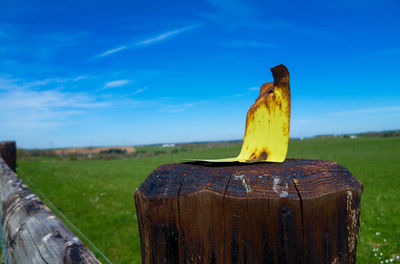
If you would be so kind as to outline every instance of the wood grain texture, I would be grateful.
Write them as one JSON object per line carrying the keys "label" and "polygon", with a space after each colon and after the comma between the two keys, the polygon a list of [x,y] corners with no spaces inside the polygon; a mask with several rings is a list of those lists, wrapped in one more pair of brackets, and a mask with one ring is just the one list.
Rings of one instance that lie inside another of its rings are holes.
{"label": "wood grain texture", "polygon": [[5,142],[0,142],[0,156],[11,169],[15,172],[16,172],[16,161],[17,157],[16,150],[16,142],[14,141],[7,141]]}
{"label": "wood grain texture", "polygon": [[135,198],[141,239],[143,263],[354,263],[359,226],[360,198],[363,186],[351,174],[348,170],[334,162],[307,160],[289,159],[282,163],[233,164],[187,163],[162,165],[153,172],[138,189],[135,193]]}
{"label": "wood grain texture", "polygon": [[54,263],[100,263],[93,254],[50,210],[17,176],[6,164],[0,157],[0,210],[2,227],[5,239],[8,262],[12,264],[45,263],[53,264]]}

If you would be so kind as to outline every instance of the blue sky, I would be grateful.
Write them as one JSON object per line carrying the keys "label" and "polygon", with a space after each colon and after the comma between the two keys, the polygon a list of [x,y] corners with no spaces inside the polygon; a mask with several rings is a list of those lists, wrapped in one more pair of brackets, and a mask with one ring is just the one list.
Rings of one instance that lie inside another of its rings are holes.
{"label": "blue sky", "polygon": [[235,0],[181,1],[16,1],[1,0],[0,5],[0,140],[17,140],[19,147],[38,148],[76,146],[121,145],[239,139],[243,137],[246,112],[257,96],[261,83],[273,81],[269,68],[284,63],[291,73],[292,108],[291,137],[304,137],[329,133],[349,133],[395,129],[400,129],[400,2],[396,0],[304,1],[239,1]]}

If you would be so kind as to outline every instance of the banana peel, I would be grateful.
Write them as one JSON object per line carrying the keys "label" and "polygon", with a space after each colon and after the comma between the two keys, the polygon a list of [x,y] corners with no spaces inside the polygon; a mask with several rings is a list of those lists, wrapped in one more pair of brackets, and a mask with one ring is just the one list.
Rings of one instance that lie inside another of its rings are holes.
{"label": "banana peel", "polygon": [[284,65],[279,65],[270,69],[275,80],[270,83],[266,83],[261,86],[259,95],[256,101],[250,108],[247,114],[244,139],[240,153],[237,157],[231,158],[200,160],[208,162],[242,162],[246,163],[257,162],[283,162],[286,157],[289,140],[290,118],[290,110],[291,106],[290,94],[289,73],[287,69]]}

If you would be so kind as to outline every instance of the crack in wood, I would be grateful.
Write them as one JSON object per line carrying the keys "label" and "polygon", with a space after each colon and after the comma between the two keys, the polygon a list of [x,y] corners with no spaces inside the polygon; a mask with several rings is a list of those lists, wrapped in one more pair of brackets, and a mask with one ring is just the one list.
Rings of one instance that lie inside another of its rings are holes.
{"label": "crack in wood", "polygon": [[48,264],[48,263],[45,258],[42,254],[41,251],[38,246],[35,240],[34,240],[30,231],[28,227],[27,229],[26,229],[29,235],[32,240],[33,243],[36,248],[36,250],[41,258],[44,262],[44,263]]}
{"label": "crack in wood", "polygon": [[304,219],[303,204],[303,200],[300,192],[297,186],[298,180],[294,177],[296,177],[296,174],[294,174],[292,180],[300,201],[301,223],[302,241],[302,262],[303,264],[306,263],[305,260],[305,252],[306,248],[305,243],[305,238]]}
{"label": "crack in wood", "polygon": [[[177,196],[177,202],[178,220],[178,224],[177,228],[178,232],[178,236],[179,242],[178,240],[178,245],[182,243],[181,238],[181,231],[182,233],[181,227],[182,223],[181,222],[180,202],[181,197],[180,196],[184,180],[187,174],[188,173],[183,173],[183,176],[180,182],[180,184]],[[179,253],[179,259],[181,262],[182,256],[183,255],[180,251]]]}

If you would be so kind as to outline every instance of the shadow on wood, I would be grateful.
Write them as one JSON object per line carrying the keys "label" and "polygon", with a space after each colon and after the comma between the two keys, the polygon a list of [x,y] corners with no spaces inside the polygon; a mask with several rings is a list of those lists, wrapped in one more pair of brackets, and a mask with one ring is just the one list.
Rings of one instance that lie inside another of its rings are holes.
{"label": "shadow on wood", "polygon": [[360,199],[363,185],[355,179],[348,170],[334,162],[308,160],[288,159],[284,163],[230,164],[187,163],[162,165],[154,171],[136,191],[135,196],[142,250],[142,263],[355,263],[356,247],[359,231]]}

